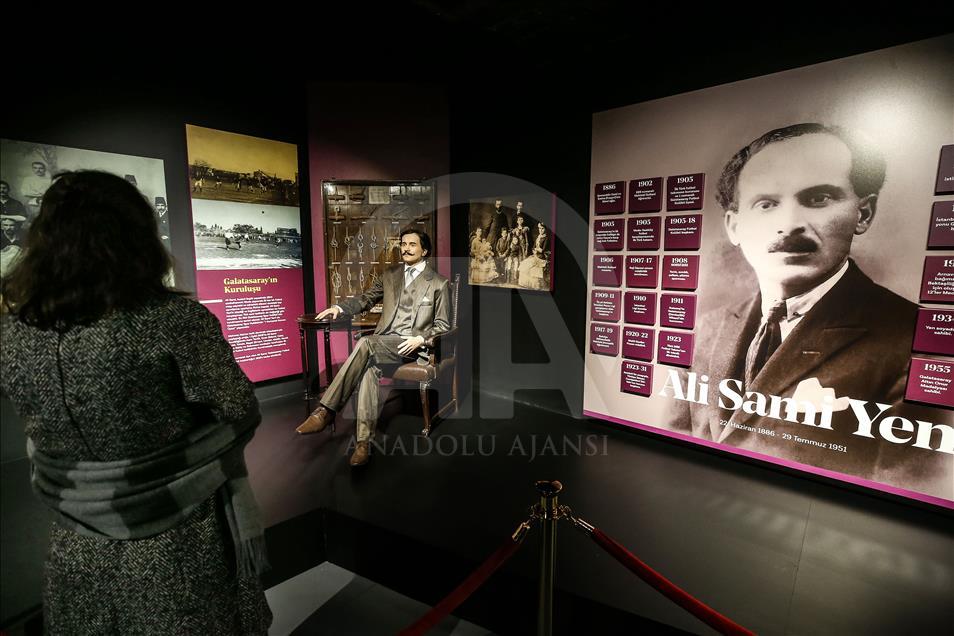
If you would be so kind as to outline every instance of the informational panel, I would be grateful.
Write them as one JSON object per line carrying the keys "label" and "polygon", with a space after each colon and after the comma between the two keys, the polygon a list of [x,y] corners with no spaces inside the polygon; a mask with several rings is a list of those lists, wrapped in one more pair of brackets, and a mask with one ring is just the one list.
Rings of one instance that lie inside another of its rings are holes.
{"label": "informational panel", "polygon": [[[2,139],[0,143],[0,237],[0,277],[11,269],[22,252],[27,230],[39,212],[43,197],[54,176],[64,171],[97,170],[113,173],[124,178],[138,188],[155,209],[158,231],[166,248],[171,251],[169,232],[169,219],[163,161],[158,159],[96,151],[49,144]],[[170,272],[169,283],[175,282]]]}
{"label": "informational panel", "polygon": [[240,365],[253,382],[301,373],[301,366],[296,319],[304,310],[297,145],[186,125],[196,263],[197,294],[200,301],[216,315]]}
{"label": "informational panel", "polygon": [[586,415],[954,509],[954,224],[954,36],[945,37],[594,114],[593,132],[587,328],[584,410]]}

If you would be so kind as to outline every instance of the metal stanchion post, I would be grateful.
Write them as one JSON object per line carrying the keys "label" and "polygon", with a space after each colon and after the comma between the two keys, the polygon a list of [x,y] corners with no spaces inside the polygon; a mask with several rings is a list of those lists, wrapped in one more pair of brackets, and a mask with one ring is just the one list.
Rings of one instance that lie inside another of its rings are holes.
{"label": "metal stanchion post", "polygon": [[559,518],[558,503],[558,495],[562,489],[562,484],[558,481],[539,481],[535,484],[540,496],[540,517],[542,525],[542,541],[537,636],[552,636],[553,594],[557,522]]}

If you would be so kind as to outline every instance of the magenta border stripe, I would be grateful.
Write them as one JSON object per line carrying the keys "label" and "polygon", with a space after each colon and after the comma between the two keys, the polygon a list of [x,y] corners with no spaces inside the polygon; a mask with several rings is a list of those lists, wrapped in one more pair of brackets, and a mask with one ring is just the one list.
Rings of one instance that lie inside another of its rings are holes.
{"label": "magenta border stripe", "polygon": [[715,442],[699,439],[689,435],[666,430],[583,409],[583,415],[612,422],[626,426],[641,429],[655,434],[696,444],[786,467],[865,487],[871,489],[886,492],[903,497],[917,500],[948,509],[954,509],[954,501],[949,500],[872,481],[821,468],[815,467],[725,445]]}

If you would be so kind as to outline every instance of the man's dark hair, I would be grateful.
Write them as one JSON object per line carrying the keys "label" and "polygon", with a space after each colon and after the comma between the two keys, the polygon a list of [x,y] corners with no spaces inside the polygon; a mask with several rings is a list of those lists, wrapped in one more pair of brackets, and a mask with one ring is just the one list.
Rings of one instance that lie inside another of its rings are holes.
{"label": "man's dark hair", "polygon": [[421,247],[425,250],[428,257],[432,255],[432,246],[430,238],[424,231],[409,227],[402,230],[399,239],[403,241],[403,236],[410,234],[414,234],[418,235]]}
{"label": "man's dark hair", "polygon": [[738,151],[729,161],[724,168],[718,183],[716,198],[724,210],[738,210],[738,181],[741,171],[753,156],[770,144],[809,134],[829,134],[835,136],[847,146],[851,155],[851,167],[849,179],[855,194],[860,197],[878,193],[883,185],[885,178],[885,161],[882,155],[862,138],[841,127],[827,126],[817,123],[799,123],[767,132]]}
{"label": "man's dark hair", "polygon": [[160,239],[153,208],[137,188],[119,176],[97,171],[78,171],[58,174],[43,197],[39,214],[29,228],[24,255],[0,284],[4,306],[22,321],[42,329],[65,330],[76,324],[88,324],[114,310],[134,308],[170,293],[164,281],[171,268],[171,260]]}
{"label": "man's dark hair", "polygon": [[4,180],[0,180],[0,184],[6,185],[9,190],[10,186],[9,183]]}

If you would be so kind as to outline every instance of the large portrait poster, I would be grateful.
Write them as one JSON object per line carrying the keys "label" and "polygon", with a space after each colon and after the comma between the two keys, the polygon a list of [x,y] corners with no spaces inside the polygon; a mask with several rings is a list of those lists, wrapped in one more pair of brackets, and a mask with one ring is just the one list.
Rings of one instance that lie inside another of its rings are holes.
{"label": "large portrait poster", "polygon": [[259,381],[301,373],[301,365],[296,318],[304,312],[297,145],[187,125],[187,137],[198,299],[218,317],[237,360],[252,381]]}
{"label": "large portrait poster", "polygon": [[138,188],[155,209],[158,230],[167,250],[171,250],[169,234],[169,219],[163,161],[159,159],[81,149],[48,144],[1,139],[0,144],[0,246],[0,276],[9,271],[22,251],[27,229],[39,212],[43,196],[57,174],[68,171],[87,170],[98,170],[112,173],[125,178]]}
{"label": "large portrait poster", "polygon": [[927,41],[594,114],[584,413],[741,455],[954,509],[954,271],[952,195],[944,176],[954,170],[954,36]]}

